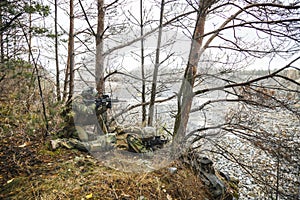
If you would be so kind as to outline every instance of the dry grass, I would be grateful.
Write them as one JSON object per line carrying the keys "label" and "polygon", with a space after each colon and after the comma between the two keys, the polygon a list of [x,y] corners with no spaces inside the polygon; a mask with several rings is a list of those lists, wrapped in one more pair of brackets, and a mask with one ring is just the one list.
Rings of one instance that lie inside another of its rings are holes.
{"label": "dry grass", "polygon": [[[168,167],[163,169],[147,173],[132,173],[114,170],[103,166],[88,155],[82,155],[78,156],[74,155],[74,157],[58,162],[51,162],[35,168],[41,172],[25,176],[19,176],[12,179],[3,185],[0,195],[1,199],[45,199],[49,200],[66,199],[88,199],[91,195],[93,199],[185,199],[210,199],[208,194],[201,182],[191,171],[178,162],[174,162],[171,166],[176,166],[179,170],[173,174],[169,172]],[[53,156],[59,160],[59,155]]]}

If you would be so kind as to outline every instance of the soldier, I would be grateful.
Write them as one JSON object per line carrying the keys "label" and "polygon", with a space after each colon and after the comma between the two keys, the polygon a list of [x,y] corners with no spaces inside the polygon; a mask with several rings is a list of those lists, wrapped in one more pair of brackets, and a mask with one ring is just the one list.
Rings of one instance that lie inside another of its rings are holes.
{"label": "soldier", "polygon": [[110,133],[97,137],[97,139],[92,141],[82,141],[72,138],[65,138],[61,139],[51,140],[51,146],[52,150],[54,150],[60,147],[65,147],[69,149],[73,149],[73,148],[85,151],[97,152],[106,151],[113,149],[125,150],[128,151],[138,153],[145,153],[153,150],[151,148],[147,148],[147,144],[143,142],[143,141],[137,134],[133,133],[128,133],[122,132],[118,133],[116,130],[116,132]]}
{"label": "soldier", "polygon": [[[81,95],[74,98],[72,102],[72,109],[67,118],[67,124],[66,129],[69,137],[63,139],[51,140],[52,150],[62,146],[69,148],[76,148],[81,150],[96,151],[102,151],[114,148],[125,150],[138,153],[145,153],[154,149],[152,146],[162,146],[166,140],[161,140],[157,137],[149,137],[149,131],[143,131],[142,129],[133,127],[122,127],[118,126],[110,133],[108,133],[108,129],[106,125],[106,120],[104,120],[107,109],[111,109],[111,101],[106,94],[101,98],[96,99],[96,93],[93,88],[89,88],[82,91]],[[86,131],[86,126],[99,125],[98,130],[94,136]],[[147,138],[143,142],[142,138]],[[155,131],[150,134],[154,134]]]}
{"label": "soldier", "polygon": [[[106,124],[106,113],[108,108],[111,108],[110,104],[112,103],[108,102],[105,102],[101,100],[104,98],[95,98],[97,97],[97,93],[94,89],[93,87],[89,87],[89,88],[82,91],[81,95],[78,96],[74,98],[72,106],[73,111],[74,115],[74,121],[76,125],[81,127],[83,126],[87,126],[92,125],[97,127],[96,133],[99,135],[107,134],[108,132]],[[83,137],[88,138],[88,134]]]}
{"label": "soldier", "polygon": [[64,136],[68,138],[72,138],[79,139],[83,141],[87,141],[89,140],[89,136],[86,131],[85,129],[89,127],[96,126],[94,125],[98,124],[98,119],[96,113],[96,106],[94,102],[95,102],[96,94],[91,86],[81,92],[81,94],[73,98],[67,105],[66,113],[65,117],[66,125],[64,129]]}

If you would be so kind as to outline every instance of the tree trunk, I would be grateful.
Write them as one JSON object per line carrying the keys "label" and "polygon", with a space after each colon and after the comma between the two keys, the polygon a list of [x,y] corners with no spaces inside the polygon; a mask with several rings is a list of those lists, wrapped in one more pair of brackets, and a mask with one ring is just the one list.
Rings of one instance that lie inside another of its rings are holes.
{"label": "tree trunk", "polygon": [[56,71],[56,89],[57,101],[59,101],[61,100],[60,89],[60,76],[59,65],[58,48],[58,38],[57,21],[58,18],[57,13],[58,6],[57,4],[57,0],[54,1],[55,11],[55,17],[54,21],[55,29],[55,55]]}
{"label": "tree trunk", "polygon": [[[31,31],[32,27],[32,15],[30,11],[29,16],[29,20],[28,35],[28,42],[29,40],[28,45],[28,62],[30,63],[31,59],[31,55],[32,47],[31,49],[32,45],[32,35],[31,33],[32,29]],[[29,0],[29,6],[32,6],[31,0]]]}
{"label": "tree trunk", "polygon": [[[141,41],[141,67],[142,85],[142,124],[145,124],[146,122],[146,104],[145,106],[146,98],[146,87],[145,72],[145,68],[144,64],[145,60],[144,53],[144,38],[142,38]],[[143,0],[140,0],[140,30],[141,38],[144,34],[144,30],[143,13]]]}
{"label": "tree trunk", "polygon": [[67,100],[68,90],[69,77],[70,73],[70,68],[69,70],[70,64],[69,66],[70,61],[69,54],[67,60],[67,65],[65,71],[64,85],[63,90],[63,101],[66,101]]}
{"label": "tree trunk", "polygon": [[[0,57],[0,61],[1,63],[4,62],[4,44],[3,35],[3,31],[0,31],[0,52],[1,56]],[[3,19],[2,14],[3,14],[2,11],[2,6],[0,6],[0,27],[3,27],[3,21],[2,17]]]}
{"label": "tree trunk", "polygon": [[163,22],[164,4],[164,0],[162,0],[161,3],[160,20],[158,36],[156,52],[155,66],[154,67],[152,83],[151,94],[150,102],[149,107],[148,125],[151,126],[153,125],[154,111],[154,104],[156,95],[157,81],[158,71],[160,64],[160,51],[162,34]]}
{"label": "tree trunk", "polygon": [[201,45],[202,47],[204,28],[205,24],[206,16],[205,10],[201,0],[200,1],[199,11],[197,16],[197,20],[194,31],[189,56],[188,62],[178,97],[178,110],[175,121],[174,130],[174,136],[175,141],[179,142],[185,135],[190,112],[193,99],[193,88],[199,60],[201,55],[200,56]]}
{"label": "tree trunk", "polygon": [[69,87],[68,98],[68,102],[71,102],[72,97],[74,93],[74,64],[75,66],[74,59],[74,4],[73,0],[70,0],[70,25],[69,34],[68,53],[68,65],[70,65],[66,68],[69,68]]}
{"label": "tree trunk", "polygon": [[104,18],[105,14],[104,7],[104,0],[98,0],[98,6],[97,4],[98,12],[97,32],[96,35],[96,58],[95,73],[96,77],[95,78],[96,84],[96,88],[98,92],[98,95],[101,96],[105,93],[104,71],[104,65],[103,46],[103,37],[105,29],[104,28]]}

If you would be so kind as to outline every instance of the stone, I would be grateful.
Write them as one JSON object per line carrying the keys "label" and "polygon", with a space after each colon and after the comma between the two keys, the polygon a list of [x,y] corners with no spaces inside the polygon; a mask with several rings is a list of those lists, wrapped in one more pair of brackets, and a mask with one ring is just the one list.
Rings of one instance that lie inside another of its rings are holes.
{"label": "stone", "polygon": [[60,147],[59,142],[59,140],[50,140],[51,150],[55,150]]}
{"label": "stone", "polygon": [[168,168],[168,170],[171,174],[175,174],[176,173],[178,169],[175,167],[172,167]]}

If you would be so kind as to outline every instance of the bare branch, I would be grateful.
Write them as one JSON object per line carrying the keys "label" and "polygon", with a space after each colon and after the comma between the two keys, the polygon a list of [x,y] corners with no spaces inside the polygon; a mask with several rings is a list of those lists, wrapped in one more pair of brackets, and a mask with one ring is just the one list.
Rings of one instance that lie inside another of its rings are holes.
{"label": "bare branch", "polygon": [[[223,23],[219,28],[215,30],[205,34],[200,37],[203,37],[213,34],[207,41],[204,45],[200,53],[200,56],[209,45],[218,35],[221,31],[227,29],[226,25],[234,19],[243,12],[245,12],[249,9],[256,7],[267,7],[267,6],[271,7],[275,7],[287,9],[295,9],[295,10],[300,8],[300,6],[287,6],[279,4],[269,3],[253,3],[255,4],[250,4],[242,8],[233,15],[223,22]],[[234,27],[238,26],[240,25],[236,25]],[[229,27],[230,29],[230,26]],[[232,26],[231,27],[232,29]]]}
{"label": "bare branch", "polygon": [[[109,124],[115,120],[116,118],[129,111],[135,108],[145,105],[149,105],[150,103],[149,101],[147,102],[134,105],[131,106],[125,109],[124,109],[118,113],[114,115],[109,123]],[[157,100],[155,101],[156,105],[158,103],[162,103],[170,100],[176,97],[176,95],[172,95],[174,96],[171,96],[165,99]]]}
{"label": "bare branch", "polygon": [[[116,46],[106,51],[103,55],[106,56],[109,54],[110,54],[115,51],[123,48],[133,44],[147,37],[156,32],[159,28],[159,26],[146,33],[144,35],[130,41],[124,44],[122,44],[118,46]],[[189,11],[191,12],[184,13],[175,17],[168,21],[163,24],[162,27],[164,27],[180,19],[181,18],[185,17],[191,14],[195,13],[195,11]]]}
{"label": "bare branch", "polygon": [[96,37],[96,33],[94,32],[93,28],[90,23],[84,8],[82,4],[81,0],[79,0],[79,3],[84,15],[86,22],[87,22],[91,32],[92,33],[94,37]]}
{"label": "bare branch", "polygon": [[295,62],[300,59],[300,57],[298,57],[292,61],[287,65],[286,66],[279,69],[274,72],[267,75],[256,78],[245,82],[239,83],[229,84],[224,86],[212,88],[210,88],[199,90],[194,92],[194,96],[205,93],[209,91],[212,91],[223,90],[227,88],[232,88],[242,86],[246,86],[259,81],[271,78],[273,77],[282,71],[288,68],[294,68],[291,65]]}
{"label": "bare branch", "polygon": [[0,33],[1,33],[7,29],[8,28],[9,28],[12,23],[16,20],[23,14],[25,14],[23,12],[21,13],[19,13],[15,15],[11,20],[10,18],[10,21],[0,27]]}

